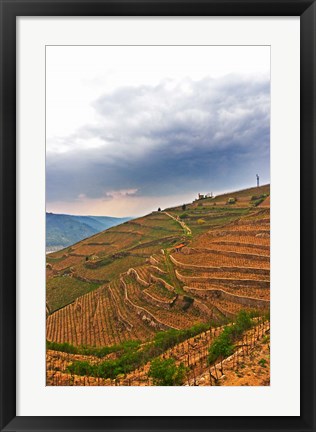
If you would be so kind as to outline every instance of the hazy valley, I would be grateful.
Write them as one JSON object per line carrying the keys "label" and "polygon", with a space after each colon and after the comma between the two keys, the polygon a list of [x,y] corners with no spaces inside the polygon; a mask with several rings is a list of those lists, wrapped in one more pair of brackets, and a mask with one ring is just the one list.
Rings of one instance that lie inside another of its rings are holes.
{"label": "hazy valley", "polygon": [[46,213],[46,253],[57,251],[73,244],[83,239],[91,236],[99,232],[124,222],[131,218],[119,218],[104,216],[81,216],[62,214]]}

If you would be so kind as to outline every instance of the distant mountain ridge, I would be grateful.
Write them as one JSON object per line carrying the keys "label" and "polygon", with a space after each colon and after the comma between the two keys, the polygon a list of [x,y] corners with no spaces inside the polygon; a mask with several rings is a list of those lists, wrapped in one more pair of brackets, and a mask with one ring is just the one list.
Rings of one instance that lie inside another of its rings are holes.
{"label": "distant mountain ridge", "polygon": [[105,230],[111,227],[118,225],[131,219],[132,218],[120,218],[105,216],[81,216],[62,214],[46,213],[46,252],[55,251],[71,245],[83,239]]}

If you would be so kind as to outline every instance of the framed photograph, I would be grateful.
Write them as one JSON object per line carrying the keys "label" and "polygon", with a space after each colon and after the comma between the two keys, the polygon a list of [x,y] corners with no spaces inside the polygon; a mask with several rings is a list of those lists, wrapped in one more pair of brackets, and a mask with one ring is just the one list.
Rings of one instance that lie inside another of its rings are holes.
{"label": "framed photograph", "polygon": [[315,430],[315,230],[314,226],[315,164],[315,106],[316,6],[314,1],[182,2],[41,1],[1,1],[1,334],[1,431],[184,430]]}

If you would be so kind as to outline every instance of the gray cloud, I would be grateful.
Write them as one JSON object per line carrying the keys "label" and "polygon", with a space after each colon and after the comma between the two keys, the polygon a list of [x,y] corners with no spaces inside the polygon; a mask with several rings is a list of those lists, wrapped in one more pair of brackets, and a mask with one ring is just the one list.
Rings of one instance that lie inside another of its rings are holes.
{"label": "gray cloud", "polygon": [[[229,76],[219,79],[206,78],[197,82],[186,78],[178,84],[164,79],[158,86],[124,87],[101,97],[94,104],[97,121],[92,125],[86,125],[71,136],[49,141],[47,156],[47,201],[71,201],[83,194],[87,197],[107,199],[120,191],[133,190],[133,196],[169,195],[190,192],[218,190],[253,181],[254,176],[258,172],[269,181],[270,111],[270,84],[268,80],[246,79],[239,76]],[[59,152],[59,146],[67,151]]]}

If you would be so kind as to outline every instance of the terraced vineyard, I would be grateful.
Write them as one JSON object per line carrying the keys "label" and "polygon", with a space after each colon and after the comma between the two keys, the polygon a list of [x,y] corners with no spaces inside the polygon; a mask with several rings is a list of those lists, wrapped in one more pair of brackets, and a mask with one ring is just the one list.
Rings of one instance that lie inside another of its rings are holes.
{"label": "terraced vineyard", "polygon": [[[158,332],[182,332],[197,326],[219,328],[236,317],[242,310],[257,314],[264,314],[269,310],[270,294],[270,208],[269,185],[217,197],[197,200],[190,204],[153,213],[112,228],[55,253],[47,255],[46,273],[47,279],[46,290],[47,328],[46,332],[48,343],[54,343],[58,346],[71,346],[73,350],[114,347],[133,341],[143,344],[150,344]],[[86,381],[90,385],[113,385],[110,381],[99,375],[98,381],[88,376],[71,381],[74,386]],[[64,354],[49,350],[48,366],[52,358],[61,362]],[[62,385],[50,378],[48,385]],[[62,377],[67,376],[67,368],[63,367]],[[234,198],[234,203],[228,203],[230,198]]]}

